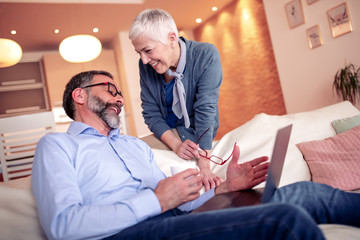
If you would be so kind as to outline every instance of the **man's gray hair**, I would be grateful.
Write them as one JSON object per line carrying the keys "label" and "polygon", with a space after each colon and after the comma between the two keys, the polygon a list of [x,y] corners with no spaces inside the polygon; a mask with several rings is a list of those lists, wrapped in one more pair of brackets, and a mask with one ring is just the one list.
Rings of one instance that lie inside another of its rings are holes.
{"label": "man's gray hair", "polygon": [[131,41],[135,39],[141,35],[148,37],[154,41],[159,41],[166,45],[167,42],[167,37],[170,32],[174,32],[178,38],[178,30],[174,21],[170,14],[166,11],[161,9],[146,9],[139,14],[134,20],[131,26],[129,33],[129,38]]}

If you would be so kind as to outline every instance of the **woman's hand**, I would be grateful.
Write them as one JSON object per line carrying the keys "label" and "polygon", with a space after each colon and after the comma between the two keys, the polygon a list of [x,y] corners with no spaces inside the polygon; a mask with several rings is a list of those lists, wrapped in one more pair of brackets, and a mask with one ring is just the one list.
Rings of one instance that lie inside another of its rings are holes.
{"label": "woman's hand", "polygon": [[[210,160],[209,160],[206,158],[199,156],[198,161],[198,166],[200,170],[200,176],[202,177],[202,181],[205,188],[205,191],[207,191],[220,185],[223,181],[220,177],[216,176],[210,169]],[[210,156],[211,152],[210,150],[203,150],[206,151]]]}
{"label": "woman's hand", "polygon": [[198,147],[199,146],[190,140],[185,140],[185,141],[180,143],[175,150],[174,150],[179,157],[184,159],[186,160],[190,160],[194,158],[199,158]]}
{"label": "woman's hand", "polygon": [[178,138],[177,138],[171,130],[166,130],[161,137],[161,141],[167,145],[168,146],[181,158],[186,160],[190,160],[194,158],[198,158],[199,156],[198,150],[198,145],[193,142],[190,140],[186,140],[183,142]]}
{"label": "woman's hand", "polygon": [[205,188],[205,191],[207,191],[213,188],[214,188],[219,185],[223,182],[221,178],[217,176],[213,173],[212,173],[210,169],[206,168],[202,168],[204,169],[200,169],[200,176],[202,177],[202,181]]}

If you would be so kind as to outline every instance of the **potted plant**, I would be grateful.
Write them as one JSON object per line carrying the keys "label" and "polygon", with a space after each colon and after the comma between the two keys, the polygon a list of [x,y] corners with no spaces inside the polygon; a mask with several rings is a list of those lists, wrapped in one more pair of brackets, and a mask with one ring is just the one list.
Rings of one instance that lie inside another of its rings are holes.
{"label": "potted plant", "polygon": [[360,68],[356,68],[354,64],[345,64],[345,67],[338,70],[334,78],[333,87],[337,95],[337,96],[341,97],[344,101],[350,101],[351,103],[356,104],[356,102],[360,102]]}

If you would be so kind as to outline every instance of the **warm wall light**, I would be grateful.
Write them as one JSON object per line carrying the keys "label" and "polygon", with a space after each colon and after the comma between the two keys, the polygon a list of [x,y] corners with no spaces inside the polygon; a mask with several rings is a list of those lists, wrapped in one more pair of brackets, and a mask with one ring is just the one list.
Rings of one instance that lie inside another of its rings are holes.
{"label": "warm wall light", "polygon": [[22,50],[19,44],[12,40],[8,39],[0,38],[0,53],[1,51],[0,58],[0,68],[7,67],[14,65],[20,61],[22,56]]}
{"label": "warm wall light", "polygon": [[59,47],[60,54],[66,61],[75,63],[86,62],[93,60],[98,57],[101,51],[102,47],[101,43],[96,37],[89,35],[74,35],[63,40]]}
{"label": "warm wall light", "polygon": [[201,23],[202,21],[202,19],[201,18],[197,18],[196,21],[196,23]]}
{"label": "warm wall light", "polygon": [[250,20],[249,19],[250,17],[247,9],[245,7],[243,10],[243,17],[244,21]]}

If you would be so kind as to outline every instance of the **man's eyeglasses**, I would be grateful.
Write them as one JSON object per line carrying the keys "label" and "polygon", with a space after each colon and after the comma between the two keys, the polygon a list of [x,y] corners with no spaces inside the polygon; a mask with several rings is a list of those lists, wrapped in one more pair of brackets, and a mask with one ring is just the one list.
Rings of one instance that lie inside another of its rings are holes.
{"label": "man's eyeglasses", "polygon": [[[232,152],[230,156],[225,160],[224,160],[221,158],[214,155],[210,155],[204,150],[200,148],[198,148],[199,155],[204,158],[205,158],[216,164],[220,165],[224,165],[232,156],[234,152],[234,149]],[[200,140],[206,133],[210,128],[208,128],[199,138],[197,141],[197,145]],[[236,146],[236,143],[235,144]]]}
{"label": "man's eyeglasses", "polygon": [[114,84],[113,84],[109,82],[105,82],[101,83],[93,84],[82,87],[83,89],[85,88],[97,86],[103,85],[107,85],[108,87],[107,91],[114,97],[116,97],[117,94],[122,97],[123,97],[121,91],[119,92]]}

